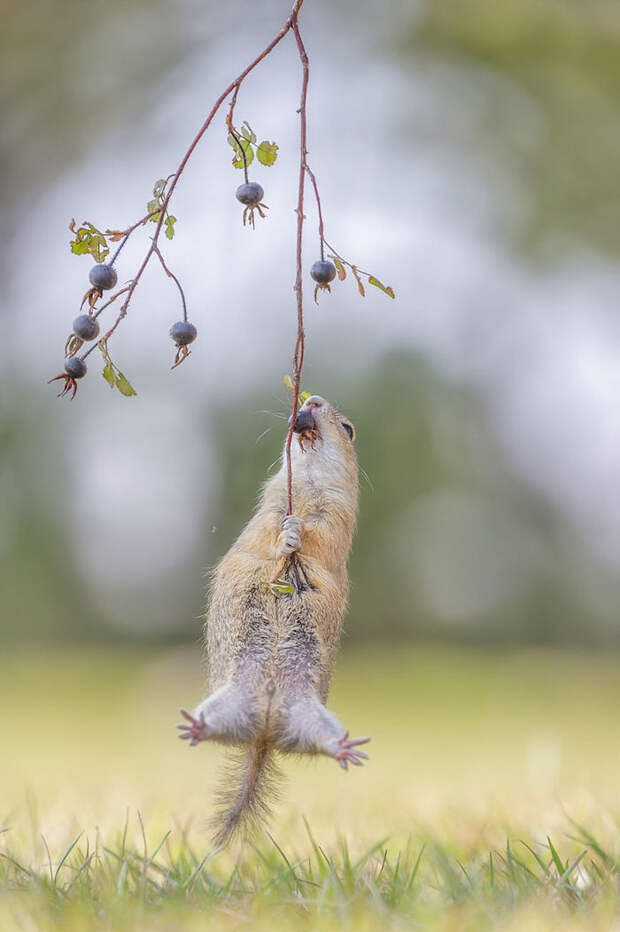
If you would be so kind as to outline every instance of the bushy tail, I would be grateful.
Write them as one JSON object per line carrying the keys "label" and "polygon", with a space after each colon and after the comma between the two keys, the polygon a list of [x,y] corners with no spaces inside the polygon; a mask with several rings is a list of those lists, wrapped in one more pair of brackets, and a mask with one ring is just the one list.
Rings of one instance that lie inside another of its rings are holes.
{"label": "bushy tail", "polygon": [[281,776],[280,772],[274,762],[271,746],[264,739],[230,756],[218,794],[218,811],[211,823],[211,827],[214,831],[214,843],[218,848],[227,845],[232,838],[240,833],[246,835],[257,828],[271,814],[267,798],[277,798],[277,784]]}

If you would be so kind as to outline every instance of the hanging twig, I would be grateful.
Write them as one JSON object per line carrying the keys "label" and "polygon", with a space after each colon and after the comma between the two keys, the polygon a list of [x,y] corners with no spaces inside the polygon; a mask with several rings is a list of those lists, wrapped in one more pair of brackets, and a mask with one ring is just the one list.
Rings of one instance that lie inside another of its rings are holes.
{"label": "hanging twig", "polygon": [[297,314],[297,333],[293,356],[293,399],[292,414],[286,444],[288,514],[293,514],[291,446],[295,419],[297,413],[304,357],[305,342],[303,312],[302,263],[302,241],[304,214],[304,184],[305,180],[307,147],[307,125],[306,106],[309,77],[309,60],[300,33],[297,20],[297,11],[294,11],[290,21],[297,44],[303,71],[299,112],[300,116],[300,152],[297,215],[296,274],[294,289],[296,294]]}

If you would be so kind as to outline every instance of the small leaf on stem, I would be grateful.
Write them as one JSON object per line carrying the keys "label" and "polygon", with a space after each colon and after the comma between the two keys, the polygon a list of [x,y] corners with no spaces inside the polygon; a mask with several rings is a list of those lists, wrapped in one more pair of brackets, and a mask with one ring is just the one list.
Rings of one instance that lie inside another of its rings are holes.
{"label": "small leaf on stem", "polygon": [[278,145],[274,142],[270,142],[264,139],[256,149],[256,155],[259,161],[264,165],[268,167],[273,165],[277,159]]}
{"label": "small leaf on stem", "polygon": [[153,188],[153,194],[157,199],[162,195],[166,185],[166,179],[159,179],[155,184]]}
{"label": "small leaf on stem", "polygon": [[247,121],[244,121],[241,127],[241,136],[245,139],[252,143],[256,143],[257,138],[254,132]]}
{"label": "small leaf on stem", "polygon": [[356,266],[352,265],[351,268],[353,274],[356,280],[358,287],[359,292],[362,297],[365,297],[365,290],[357,269]]}
{"label": "small leaf on stem", "polygon": [[123,374],[119,370],[116,382],[117,387],[121,394],[127,397],[134,396],[137,394],[129,382]]}
{"label": "small leaf on stem", "polygon": [[286,374],[282,379],[282,383],[285,387],[291,391],[294,391],[294,383],[290,375]]}
{"label": "small leaf on stem", "polygon": [[344,281],[346,277],[346,271],[341,261],[335,256],[330,256],[337,270],[338,277],[340,281]]}
{"label": "small leaf on stem", "polygon": [[77,240],[70,243],[71,249],[72,252],[77,255],[86,254],[90,252],[89,245],[87,241],[79,241]]}
{"label": "small leaf on stem", "polygon": [[304,391],[300,393],[299,398],[299,403],[301,407],[307,400],[309,398],[312,396],[312,392]]}
{"label": "small leaf on stem", "polygon": [[75,239],[70,242],[70,247],[72,252],[77,255],[88,254],[92,255],[97,263],[103,262],[109,252],[109,249],[105,235],[91,223],[86,221],[77,230],[73,218],[68,228],[75,234]]}
{"label": "small leaf on stem", "polygon": [[369,276],[368,280],[369,284],[376,287],[385,293],[389,296],[394,299],[395,295],[393,289],[389,286],[385,286],[377,279],[373,276]]}
{"label": "small leaf on stem", "polygon": [[110,357],[107,347],[107,343],[105,339],[101,339],[97,344],[105,362],[103,376],[106,381],[112,388],[116,387],[122,395],[129,397],[137,394],[129,382],[124,375],[113,362]]}
{"label": "small leaf on stem", "polygon": [[111,363],[106,363],[103,370],[103,376],[106,381],[112,389],[116,386],[117,381],[113,366]]}
{"label": "small leaf on stem", "polygon": [[173,239],[174,235],[174,225],[177,221],[176,217],[172,215],[168,215],[165,222],[165,235],[169,240]]}
{"label": "small leaf on stem", "polygon": [[235,153],[233,157],[232,163],[234,167],[240,169],[244,168],[244,162],[242,152],[244,152],[247,165],[249,166],[252,162],[254,158],[254,152],[251,144],[249,140],[244,138],[240,140],[240,144],[232,135],[228,135],[228,141]]}

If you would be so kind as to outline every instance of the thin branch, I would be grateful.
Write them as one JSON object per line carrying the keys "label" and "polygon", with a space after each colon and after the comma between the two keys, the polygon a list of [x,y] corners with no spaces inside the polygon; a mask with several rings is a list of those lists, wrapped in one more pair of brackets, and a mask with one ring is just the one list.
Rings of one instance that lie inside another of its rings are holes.
{"label": "thin branch", "polygon": [[354,269],[358,274],[363,275],[368,277],[372,277],[372,273],[366,271],[361,269],[349,261],[343,258],[331,244],[325,239],[323,239],[324,244],[340,262],[352,269]]}
{"label": "thin branch", "polygon": [[[119,235],[125,238],[124,241],[117,250],[112,261],[113,262],[127,239],[139,226],[145,225],[150,218],[160,213],[160,209],[159,207],[148,213],[125,230],[123,231],[113,231],[107,230],[106,235],[114,234]],[[166,182],[173,176],[174,175],[170,175]]]}
{"label": "thin branch", "polygon": [[109,261],[108,265],[113,266],[115,261],[127,242],[132,231],[126,232],[121,242],[116,250],[113,255],[111,260]]}
{"label": "thin branch", "polygon": [[306,161],[305,165],[305,169],[309,176],[313,187],[317,206],[319,221],[319,228],[318,228],[320,243],[320,256],[321,260],[324,260],[324,226],[321,203],[316,177]]}
{"label": "thin branch", "polygon": [[114,295],[104,304],[99,308],[96,311],[92,316],[96,319],[101,313],[105,309],[110,305],[121,295],[127,292],[130,287],[130,283]]}
{"label": "thin branch", "polygon": [[[95,320],[101,313],[101,312],[114,302],[117,298],[128,291],[131,286],[128,284],[114,295],[92,315]],[[84,361],[90,353],[98,346],[98,340],[84,353],[79,357]]]}
{"label": "thin branch", "polygon": [[294,289],[296,294],[297,314],[297,333],[293,357],[293,408],[286,443],[288,515],[293,513],[291,446],[295,420],[297,413],[305,348],[303,310],[302,269],[302,242],[304,214],[304,186],[306,169],[307,143],[307,121],[306,108],[309,77],[309,60],[300,33],[297,20],[297,12],[294,12],[290,20],[292,30],[295,36],[303,72],[299,112],[300,116],[300,153],[297,212],[296,277]]}
{"label": "thin branch", "polygon": [[161,265],[168,277],[170,277],[176,284],[179,290],[181,297],[183,309],[184,322],[188,320],[187,313],[186,301],[183,289],[177,276],[168,268],[161,252],[157,246],[154,251],[160,261]]}
{"label": "thin branch", "polygon": [[226,124],[230,134],[234,138],[243,161],[243,167],[244,171],[245,183],[249,183],[247,160],[246,152],[234,127],[233,120],[234,107],[235,107],[240,86],[238,83],[234,89],[226,119]]}

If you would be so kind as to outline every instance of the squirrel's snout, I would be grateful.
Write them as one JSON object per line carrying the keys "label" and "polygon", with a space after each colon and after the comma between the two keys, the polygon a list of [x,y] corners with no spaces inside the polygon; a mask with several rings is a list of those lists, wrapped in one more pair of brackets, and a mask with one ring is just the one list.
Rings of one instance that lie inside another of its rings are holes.
{"label": "squirrel's snout", "polygon": [[302,408],[298,413],[295,420],[293,430],[297,433],[302,433],[307,430],[316,430],[317,426],[312,411],[308,408]]}

